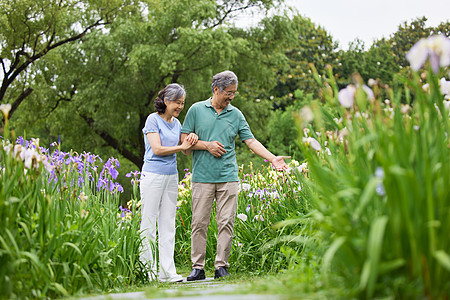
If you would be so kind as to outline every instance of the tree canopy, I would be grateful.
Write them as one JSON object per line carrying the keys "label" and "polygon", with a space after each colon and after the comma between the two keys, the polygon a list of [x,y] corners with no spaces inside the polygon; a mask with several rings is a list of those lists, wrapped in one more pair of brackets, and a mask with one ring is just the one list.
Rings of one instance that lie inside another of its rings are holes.
{"label": "tree canopy", "polygon": [[51,51],[72,42],[79,40],[89,32],[111,23],[113,19],[122,14],[127,14],[132,6],[130,1],[126,0],[101,1],[95,0],[77,1],[31,0],[0,1],[0,43],[1,47],[0,56],[2,68],[0,94],[0,103],[12,103],[11,116],[28,95],[33,92],[32,84],[37,72],[32,72],[30,66],[47,55]]}

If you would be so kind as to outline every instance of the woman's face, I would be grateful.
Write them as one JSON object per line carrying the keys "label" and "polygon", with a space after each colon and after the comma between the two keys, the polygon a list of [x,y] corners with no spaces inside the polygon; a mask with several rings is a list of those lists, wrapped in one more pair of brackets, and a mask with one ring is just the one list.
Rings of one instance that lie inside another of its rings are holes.
{"label": "woman's face", "polygon": [[170,116],[174,117],[178,117],[180,113],[183,109],[184,107],[184,103],[185,97],[182,97],[174,101],[167,101],[165,100],[166,107],[166,111]]}

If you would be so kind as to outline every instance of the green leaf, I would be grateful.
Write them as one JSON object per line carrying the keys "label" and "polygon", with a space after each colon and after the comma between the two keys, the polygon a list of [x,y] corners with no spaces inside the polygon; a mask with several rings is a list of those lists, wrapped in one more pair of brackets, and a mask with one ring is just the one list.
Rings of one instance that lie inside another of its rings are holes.
{"label": "green leaf", "polygon": [[330,270],[331,264],[334,257],[334,256],[340,247],[346,242],[347,238],[345,237],[338,237],[338,238],[333,241],[333,242],[324,254],[323,259],[322,271],[327,272],[331,271]]}
{"label": "green leaf", "polygon": [[54,283],[51,283],[51,287],[58,291],[65,296],[68,297],[70,296],[69,292],[60,284],[56,282],[52,282]]}
{"label": "green leaf", "polygon": [[442,266],[449,271],[450,271],[450,255],[448,254],[443,250],[438,250],[433,253],[433,255]]}
{"label": "green leaf", "polygon": [[359,203],[353,214],[353,219],[358,219],[360,216],[362,212],[369,202],[373,197],[376,191],[376,187],[380,180],[378,178],[374,177],[369,180],[369,181],[366,185],[360,197]]}
{"label": "green leaf", "polygon": [[379,271],[379,264],[384,236],[386,225],[388,221],[388,216],[381,216],[376,218],[372,225],[370,229],[367,247],[367,258],[364,264],[363,270],[361,274],[360,283],[360,288],[366,290],[366,297],[371,298],[375,289],[375,285],[376,281]]}
{"label": "green leaf", "polygon": [[70,242],[65,242],[64,241],[63,246],[67,246],[73,248],[81,257],[82,255],[82,253],[78,246]]}
{"label": "green leaf", "polygon": [[405,265],[406,261],[404,259],[400,258],[398,259],[387,262],[384,262],[380,263],[379,268],[379,274],[382,274],[390,272]]}

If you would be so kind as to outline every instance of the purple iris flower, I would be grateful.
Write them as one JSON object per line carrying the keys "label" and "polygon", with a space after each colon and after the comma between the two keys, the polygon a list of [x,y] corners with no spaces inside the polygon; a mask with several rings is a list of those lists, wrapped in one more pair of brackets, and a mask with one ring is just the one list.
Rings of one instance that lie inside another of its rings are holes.
{"label": "purple iris flower", "polygon": [[42,147],[40,147],[40,152],[43,154],[48,154],[49,153],[49,149]]}
{"label": "purple iris flower", "polygon": [[[72,154],[54,148],[51,154],[49,149],[39,146],[35,146],[36,142],[32,138],[29,142],[22,137],[18,137],[15,144],[19,144],[28,149],[38,149],[40,154],[44,155],[43,161],[49,166],[49,171],[46,179],[48,184],[59,185],[56,187],[58,191],[62,187],[73,187],[77,186],[82,187],[87,179],[92,182],[96,181],[93,171],[97,174],[98,165],[93,165],[98,158],[103,164],[103,160],[99,156],[84,152],[80,155],[75,152]],[[96,184],[96,190],[107,189],[112,192],[118,191],[123,193],[123,187],[118,183],[106,178],[103,172],[107,171],[113,179],[118,179],[120,163],[118,159],[111,157],[104,165],[102,171]],[[74,171],[75,168],[79,172],[69,181],[65,181],[68,179],[66,173]],[[137,170],[128,174],[127,178],[133,176],[136,178],[140,174]],[[58,146],[61,142],[59,137],[59,143],[53,142],[51,146]]]}
{"label": "purple iris flower", "polygon": [[109,166],[111,167],[107,168],[108,171],[110,175],[111,175],[113,179],[117,179],[117,177],[119,173],[114,167],[115,166]]}
{"label": "purple iris flower", "polygon": [[123,192],[123,187],[118,183],[116,183],[116,187],[119,192]]}
{"label": "purple iris flower", "polygon": [[93,154],[92,156],[90,152],[87,152],[89,153],[83,152],[82,156],[85,158],[88,163],[93,164],[95,160],[95,156]]}
{"label": "purple iris flower", "polygon": [[97,184],[97,188],[99,189],[103,186],[106,186],[107,184],[107,180],[105,178],[101,177],[100,177]]}
{"label": "purple iris flower", "polygon": [[130,172],[125,175],[125,176],[129,178],[133,176],[133,178],[137,178],[140,174],[141,173],[137,170]]}
{"label": "purple iris flower", "polygon": [[114,191],[115,188],[115,184],[112,180],[109,182],[108,189],[110,192]]}

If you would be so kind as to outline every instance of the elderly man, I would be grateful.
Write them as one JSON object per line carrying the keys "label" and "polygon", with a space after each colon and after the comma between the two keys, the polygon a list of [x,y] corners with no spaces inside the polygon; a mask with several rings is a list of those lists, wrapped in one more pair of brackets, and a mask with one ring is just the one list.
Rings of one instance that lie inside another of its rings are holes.
{"label": "elderly man", "polygon": [[216,199],[217,223],[218,230],[217,243],[217,251],[215,261],[215,278],[228,276],[228,261],[231,251],[234,223],[236,214],[239,183],[235,149],[235,139],[237,135],[253,152],[269,161],[277,170],[282,171],[288,169],[284,159],[289,157],[274,155],[255,139],[241,111],[230,104],[237,93],[238,79],[232,71],[224,71],[213,76],[211,86],[213,94],[212,98],[193,104],[187,112],[181,132],[181,141],[190,133],[198,134],[199,141],[193,147],[192,208],[192,215],[191,256],[193,269],[186,281],[206,279],[204,270],[206,249],[207,233],[214,199]]}

